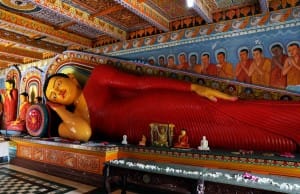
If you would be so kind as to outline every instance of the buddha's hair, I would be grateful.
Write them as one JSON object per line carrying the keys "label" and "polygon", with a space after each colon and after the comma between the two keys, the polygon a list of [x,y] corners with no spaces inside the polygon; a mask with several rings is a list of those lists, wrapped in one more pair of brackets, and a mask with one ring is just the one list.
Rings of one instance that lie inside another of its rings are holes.
{"label": "buddha's hair", "polygon": [[36,98],[38,102],[42,102],[42,98],[43,97],[39,96],[34,97]]}
{"label": "buddha's hair", "polygon": [[49,100],[47,96],[46,95],[46,91],[49,84],[49,82],[52,78],[56,77],[60,77],[69,78],[69,76],[65,74],[61,73],[55,73],[57,74],[53,74],[46,79],[44,83],[43,89],[44,95],[47,101],[48,100]]}
{"label": "buddha's hair", "polygon": [[28,93],[26,92],[22,92],[20,95],[27,97],[28,97]]}
{"label": "buddha's hair", "polygon": [[4,82],[8,82],[8,83],[13,85],[13,88],[15,88],[15,80],[13,79],[8,79]]}

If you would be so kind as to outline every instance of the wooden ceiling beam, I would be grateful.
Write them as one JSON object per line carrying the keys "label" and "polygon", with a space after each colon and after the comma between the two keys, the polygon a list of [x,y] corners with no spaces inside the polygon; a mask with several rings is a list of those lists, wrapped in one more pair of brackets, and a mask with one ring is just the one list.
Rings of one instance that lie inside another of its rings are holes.
{"label": "wooden ceiling beam", "polygon": [[27,57],[29,58],[41,60],[44,59],[43,54],[43,53],[36,52],[27,50],[14,47],[10,47],[2,46],[0,44],[0,52],[3,53],[11,54],[16,55],[22,57]]}
{"label": "wooden ceiling beam", "polygon": [[117,6],[114,6],[102,11],[94,13],[95,14],[91,14],[91,16],[95,17],[99,17],[110,14],[111,13],[124,9],[124,7],[120,5],[115,5]]}
{"label": "wooden ceiling beam", "polygon": [[0,9],[0,19],[1,23],[5,25],[6,24],[13,25],[20,28],[23,28],[30,31],[40,35],[42,36],[46,36],[50,38],[58,39],[63,41],[68,42],[71,44],[75,44],[80,45],[84,47],[91,47],[92,43],[90,39],[68,32],[62,30],[58,30],[56,29],[52,26],[30,19],[2,9]]}
{"label": "wooden ceiling beam", "polygon": [[17,43],[32,47],[33,47],[56,53],[61,53],[66,50],[66,47],[58,45],[40,40],[34,40],[29,38],[29,37],[12,32],[1,29],[0,30],[0,39]]}
{"label": "wooden ceiling beam", "polygon": [[212,12],[212,8],[208,5],[206,1],[202,0],[194,0],[192,8],[197,12],[199,16],[203,18],[207,23],[212,23],[213,21]]}
{"label": "wooden ceiling beam", "polygon": [[24,59],[22,58],[12,57],[5,54],[0,53],[0,61],[7,62],[10,64],[24,64]]}
{"label": "wooden ceiling beam", "polygon": [[140,0],[113,0],[123,6],[132,12],[145,20],[154,26],[161,30],[166,32],[169,31],[169,27],[170,21],[165,17],[159,13],[154,9],[145,3],[140,3]]}
{"label": "wooden ceiling beam", "polygon": [[60,30],[62,30],[66,28],[75,24],[77,23],[74,21],[68,21],[70,22],[65,22],[65,23],[58,25],[60,26],[55,27],[55,29]]}

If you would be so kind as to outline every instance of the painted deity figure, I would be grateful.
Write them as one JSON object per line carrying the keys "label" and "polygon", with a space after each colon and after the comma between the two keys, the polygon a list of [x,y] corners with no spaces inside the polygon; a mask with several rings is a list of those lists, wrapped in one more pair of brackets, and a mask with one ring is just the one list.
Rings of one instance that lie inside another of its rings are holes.
{"label": "painted deity figure", "polygon": [[300,83],[300,49],[298,44],[297,43],[293,43],[288,46],[288,50],[289,56],[285,61],[283,69],[282,74],[287,76],[287,85],[299,85]]}
{"label": "painted deity figure", "polygon": [[201,73],[202,74],[216,76],[217,74],[217,70],[216,65],[211,63],[210,60],[210,55],[206,53],[201,56],[201,67],[200,72],[198,68],[194,69],[197,73]]}
{"label": "painted deity figure", "polygon": [[[126,73],[107,65],[100,65],[94,68],[82,91],[76,79],[72,76],[54,74],[46,79],[44,86],[44,93],[52,109],[56,111],[63,120],[58,129],[61,137],[85,141],[91,139],[104,139],[108,141],[117,141],[122,138],[123,134],[127,135],[134,144],[138,144],[143,133],[149,140],[149,124],[154,122],[161,123],[172,123],[179,129],[189,129],[189,136],[188,140],[191,147],[197,147],[199,143],[199,138],[205,135],[210,141],[210,149],[240,149],[281,152],[285,151],[292,152],[296,151],[300,141],[299,127],[300,123],[300,102],[256,100],[247,101],[243,100],[236,101],[237,98],[203,86],[183,81],[148,75],[142,76]],[[68,111],[64,105],[75,105],[74,111]]]}
{"label": "painted deity figure", "polygon": [[273,55],[272,60],[271,59],[272,66],[270,80],[270,86],[277,88],[281,88],[284,89],[287,85],[287,76],[282,73],[284,65],[285,60],[287,59],[287,55],[284,54],[282,46],[278,44],[276,44],[272,46],[271,51]]}
{"label": "painted deity figure", "polygon": [[170,68],[177,68],[177,65],[175,63],[175,57],[172,55],[168,57],[167,62],[167,67]]}
{"label": "painted deity figure", "polygon": [[240,60],[236,67],[236,71],[235,73],[237,81],[248,83],[252,82],[251,81],[249,74],[249,68],[252,62],[252,59],[249,58],[249,51],[247,49],[243,49],[239,52]]}
{"label": "painted deity figure", "polygon": [[225,53],[223,52],[219,52],[217,55],[218,64],[216,65],[217,69],[217,76],[223,78],[233,79],[233,68],[232,64],[226,61]]}
{"label": "painted deity figure", "polygon": [[28,100],[28,94],[25,92],[24,92],[20,94],[20,103],[18,116],[16,120],[12,121],[10,121],[7,125],[7,129],[10,130],[25,131],[26,129],[26,115],[27,111],[31,105]]}
{"label": "painted deity figure", "polygon": [[260,48],[257,48],[253,49],[253,61],[249,69],[249,74],[251,78],[251,83],[254,84],[266,86],[269,86],[270,82],[271,64],[271,63],[270,59],[264,57],[263,54],[262,49]]}
{"label": "painted deity figure", "polygon": [[177,69],[184,70],[188,70],[189,69],[189,65],[187,59],[186,60],[186,55],[183,53],[182,52],[179,56],[179,66],[178,64]]}
{"label": "painted deity figure", "polygon": [[4,121],[4,125],[5,129],[7,128],[7,124],[12,121],[16,120],[17,116],[18,95],[18,91],[15,87],[15,83],[14,80],[6,80],[5,85],[5,91],[1,94],[3,103],[3,109]]}

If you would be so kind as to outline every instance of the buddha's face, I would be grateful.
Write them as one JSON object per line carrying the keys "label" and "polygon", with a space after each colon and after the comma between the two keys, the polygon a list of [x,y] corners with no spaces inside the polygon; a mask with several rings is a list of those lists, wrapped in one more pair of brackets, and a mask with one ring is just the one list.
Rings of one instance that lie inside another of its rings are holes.
{"label": "buddha's face", "polygon": [[63,77],[57,77],[52,77],[49,81],[49,83],[46,90],[46,95],[49,101],[50,100],[51,102],[60,103],[58,104],[68,105],[72,104],[75,100],[78,94],[78,90],[77,86],[72,79]]}
{"label": "buddha's face", "polygon": [[12,90],[13,88],[13,84],[9,83],[10,82],[5,82],[5,86],[6,90]]}

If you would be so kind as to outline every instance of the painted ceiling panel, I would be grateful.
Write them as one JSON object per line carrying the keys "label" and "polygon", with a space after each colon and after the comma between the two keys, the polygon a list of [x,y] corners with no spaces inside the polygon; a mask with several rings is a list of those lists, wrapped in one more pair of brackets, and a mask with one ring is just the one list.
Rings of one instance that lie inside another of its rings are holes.
{"label": "painted ceiling panel", "polygon": [[76,32],[74,33],[80,34],[87,37],[92,39],[96,38],[101,35],[104,34],[100,31],[95,29],[88,28],[88,26],[81,24],[75,24],[73,25],[72,25],[66,28],[69,31]]}
{"label": "painted ceiling panel", "polygon": [[113,23],[117,24],[123,28],[124,28],[130,31],[133,29],[140,28],[147,26],[151,25],[150,24],[142,18],[133,13],[126,9],[124,9],[119,11],[110,13],[110,14],[103,16],[103,18],[107,21],[113,22]]}
{"label": "painted ceiling panel", "polygon": [[27,14],[35,19],[40,21],[45,22],[52,25],[57,25],[70,21],[70,19],[60,14],[47,9],[43,9],[43,10],[37,12],[27,13]]}
{"label": "painted ceiling panel", "polygon": [[160,0],[148,0],[149,4],[153,6],[160,12],[164,13],[165,16],[170,20],[174,20],[177,18],[181,18],[183,17],[194,16],[198,14],[192,9],[190,8],[187,8],[186,0],[175,0],[171,1],[174,3],[170,3],[170,1]]}

